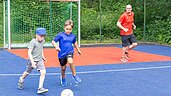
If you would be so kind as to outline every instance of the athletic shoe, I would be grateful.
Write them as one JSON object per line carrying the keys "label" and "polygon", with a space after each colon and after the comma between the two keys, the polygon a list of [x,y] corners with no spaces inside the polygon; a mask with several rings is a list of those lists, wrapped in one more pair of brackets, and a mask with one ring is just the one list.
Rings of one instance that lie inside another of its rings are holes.
{"label": "athletic shoe", "polygon": [[39,88],[37,92],[37,94],[40,94],[48,92],[48,89],[46,89],[42,87],[43,88]]}
{"label": "athletic shoe", "polygon": [[130,58],[130,57],[128,52],[125,52],[125,57],[128,61]]}
{"label": "athletic shoe", "polygon": [[123,62],[127,62],[129,61],[125,58],[127,57],[121,57],[120,61],[121,60]]}
{"label": "athletic shoe", "polygon": [[23,83],[21,79],[22,78],[19,78],[17,86],[18,86],[18,89],[23,89]]}
{"label": "athletic shoe", "polygon": [[81,81],[81,79],[76,75],[77,76],[73,76],[73,80],[74,79],[76,83],[80,83]]}
{"label": "athletic shoe", "polygon": [[65,78],[62,78],[62,76],[60,77],[61,83],[61,85],[65,87],[66,85],[67,87],[67,83]]}

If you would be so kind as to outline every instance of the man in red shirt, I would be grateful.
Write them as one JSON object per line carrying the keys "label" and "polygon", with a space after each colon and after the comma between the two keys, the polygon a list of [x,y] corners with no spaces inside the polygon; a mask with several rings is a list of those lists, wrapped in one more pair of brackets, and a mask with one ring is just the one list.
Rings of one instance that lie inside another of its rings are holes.
{"label": "man in red shirt", "polygon": [[132,11],[132,7],[129,3],[126,7],[126,11],[121,15],[117,23],[117,25],[121,30],[120,29],[120,34],[122,41],[122,48],[123,46],[122,51],[123,52],[122,55],[121,60],[122,62],[126,62],[128,61],[130,57],[129,56],[128,51],[137,46],[136,39],[135,35],[133,33],[133,29],[136,29],[136,27],[134,23],[134,13]]}

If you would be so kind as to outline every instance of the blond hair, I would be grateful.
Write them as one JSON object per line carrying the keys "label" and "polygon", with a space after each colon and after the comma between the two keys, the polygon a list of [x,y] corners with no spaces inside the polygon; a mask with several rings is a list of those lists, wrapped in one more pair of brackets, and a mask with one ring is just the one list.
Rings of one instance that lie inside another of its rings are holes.
{"label": "blond hair", "polygon": [[64,27],[68,26],[69,24],[73,29],[74,25],[74,24],[72,20],[67,20],[64,25]]}

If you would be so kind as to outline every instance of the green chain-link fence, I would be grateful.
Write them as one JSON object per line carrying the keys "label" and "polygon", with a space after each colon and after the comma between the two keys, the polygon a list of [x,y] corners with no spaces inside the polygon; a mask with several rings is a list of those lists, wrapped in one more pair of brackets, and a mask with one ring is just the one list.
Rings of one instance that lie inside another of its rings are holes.
{"label": "green chain-link fence", "polygon": [[0,47],[3,47],[3,34],[4,36],[3,31],[3,3],[4,2],[0,1]]}
{"label": "green chain-link fence", "polygon": [[[51,2],[53,1],[48,2],[44,1],[26,0],[27,1],[19,0],[11,0],[10,4],[11,20],[11,44],[12,47],[24,47],[28,44],[31,39],[35,37],[35,32],[36,28],[41,27],[42,27],[46,28],[47,32],[46,41],[47,44],[51,44],[51,40],[53,39],[55,35],[62,31],[63,31],[63,26],[66,20],[71,18],[75,23],[75,26],[73,30],[73,33],[77,34],[78,32],[78,10],[78,6],[77,2]],[[6,32],[6,37],[8,37],[7,34],[9,32]],[[6,7],[7,5],[7,0],[6,2]],[[7,10],[6,8],[6,12],[7,14]],[[6,19],[6,23],[7,25],[7,21]],[[6,41],[8,42],[8,38]],[[71,9],[72,7],[72,11]],[[71,17],[72,15],[72,19]]]}

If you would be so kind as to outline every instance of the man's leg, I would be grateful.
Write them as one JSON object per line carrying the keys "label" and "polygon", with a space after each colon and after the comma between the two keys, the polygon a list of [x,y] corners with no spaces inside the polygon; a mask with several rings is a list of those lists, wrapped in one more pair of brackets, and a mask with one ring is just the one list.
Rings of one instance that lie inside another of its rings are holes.
{"label": "man's leg", "polygon": [[125,55],[126,51],[127,53],[128,47],[123,47],[122,50],[122,54],[121,61],[123,62],[127,62],[128,60],[126,58],[126,53]]}
{"label": "man's leg", "polygon": [[131,50],[137,46],[137,43],[132,43],[128,48],[127,52],[128,51]]}

